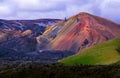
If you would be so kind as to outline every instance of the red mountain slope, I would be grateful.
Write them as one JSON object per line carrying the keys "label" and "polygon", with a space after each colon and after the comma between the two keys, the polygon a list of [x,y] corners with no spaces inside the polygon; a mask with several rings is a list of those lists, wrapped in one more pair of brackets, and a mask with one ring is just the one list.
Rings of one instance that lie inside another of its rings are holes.
{"label": "red mountain slope", "polygon": [[48,46],[47,44],[47,49],[54,50],[70,50],[76,52],[77,52],[82,49],[86,47],[88,47],[105,41],[108,40],[118,37],[120,37],[120,24],[117,24],[111,21],[104,18],[103,18],[86,13],[82,12],[83,13],[80,13],[76,15],[71,17],[66,21],[62,22],[59,25],[59,23],[54,26],[52,27],[54,28],[48,28],[44,34],[43,34],[47,39],[48,37],[49,43],[49,45],[47,42]]}

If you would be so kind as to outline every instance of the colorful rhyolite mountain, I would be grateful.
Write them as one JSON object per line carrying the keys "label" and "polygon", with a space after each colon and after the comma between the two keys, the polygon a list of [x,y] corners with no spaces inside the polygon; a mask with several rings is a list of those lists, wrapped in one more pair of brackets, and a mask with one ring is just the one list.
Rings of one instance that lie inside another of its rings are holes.
{"label": "colorful rhyolite mountain", "polygon": [[120,37],[120,24],[115,23],[107,19],[97,16],[93,15],[83,12],[78,14],[74,16],[73,16],[68,19],[66,19],[63,21],[58,22],[56,25],[49,27],[46,30],[43,34],[42,36],[37,37],[38,42],[39,50],[47,49],[52,50],[68,50],[76,52],[78,52],[84,48],[100,43],[117,37]]}

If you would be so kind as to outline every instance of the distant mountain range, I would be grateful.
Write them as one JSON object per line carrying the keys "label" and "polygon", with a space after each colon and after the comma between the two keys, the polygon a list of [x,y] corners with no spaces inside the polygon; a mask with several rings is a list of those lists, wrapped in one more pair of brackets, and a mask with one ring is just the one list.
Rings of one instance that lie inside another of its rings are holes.
{"label": "distant mountain range", "polygon": [[58,19],[41,19],[37,20],[0,20],[0,45],[1,47],[5,47],[5,48],[14,50],[18,52],[18,51],[22,52],[21,51],[27,52],[25,51],[31,51],[35,50],[37,43],[35,37],[40,36],[38,35],[42,35],[42,34],[45,30],[47,26],[49,26],[53,25],[58,21],[60,20]]}

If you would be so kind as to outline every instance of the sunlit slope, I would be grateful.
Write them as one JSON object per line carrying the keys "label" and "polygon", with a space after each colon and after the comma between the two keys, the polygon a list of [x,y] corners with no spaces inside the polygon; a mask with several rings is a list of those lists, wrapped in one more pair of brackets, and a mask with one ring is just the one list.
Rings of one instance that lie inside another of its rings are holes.
{"label": "sunlit slope", "polygon": [[120,61],[120,54],[116,49],[120,48],[120,38],[116,38],[116,39],[105,42],[95,46],[93,46],[89,48],[85,49],[77,54],[73,56],[71,56],[60,61],[62,63],[68,65],[73,65],[84,64],[97,65],[101,65],[112,64],[117,62]]}
{"label": "sunlit slope", "polygon": [[[52,50],[68,50],[76,52],[78,52],[83,49],[90,46],[101,43],[102,42],[118,37],[120,37],[120,25],[113,22],[104,18],[103,18],[96,16],[86,13],[83,12],[71,17],[65,22],[64,23],[58,30],[53,28],[54,31],[57,30],[57,32],[54,37],[50,42],[49,46],[47,48],[51,49]],[[59,27],[59,25],[57,26],[56,24],[56,27]],[[52,36],[55,32],[56,33],[55,31],[53,34],[52,32]]]}
{"label": "sunlit slope", "polygon": [[[41,37],[41,35],[37,37],[38,45],[38,49],[41,50],[59,50],[66,51],[64,50],[72,51],[76,53],[84,49],[85,48],[98,44],[102,42],[110,40],[115,38],[120,37],[120,24],[115,23],[107,19],[97,16],[88,13],[82,12],[80,13],[75,15],[67,19],[60,21],[56,24],[50,27],[47,27],[45,31],[42,35]],[[41,44],[42,42],[42,46]],[[43,46],[44,45],[46,46]]]}

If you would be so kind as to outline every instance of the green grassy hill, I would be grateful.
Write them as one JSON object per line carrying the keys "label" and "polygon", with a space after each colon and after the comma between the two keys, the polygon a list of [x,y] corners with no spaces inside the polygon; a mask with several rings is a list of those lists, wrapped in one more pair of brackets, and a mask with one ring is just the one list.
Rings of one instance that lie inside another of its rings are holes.
{"label": "green grassy hill", "polygon": [[77,54],[64,59],[60,60],[61,63],[68,65],[75,65],[82,64],[87,65],[85,64],[92,65],[106,65],[116,63],[119,61],[120,61],[120,38],[116,38],[116,39],[111,40],[97,45],[90,47],[86,49],[85,49]]}

